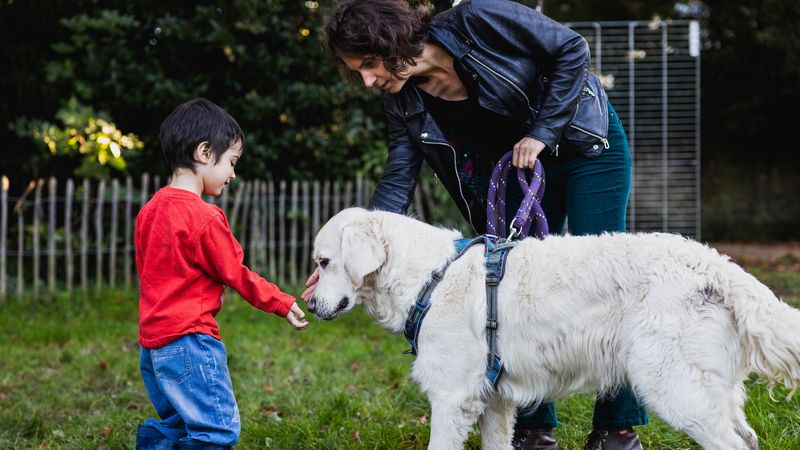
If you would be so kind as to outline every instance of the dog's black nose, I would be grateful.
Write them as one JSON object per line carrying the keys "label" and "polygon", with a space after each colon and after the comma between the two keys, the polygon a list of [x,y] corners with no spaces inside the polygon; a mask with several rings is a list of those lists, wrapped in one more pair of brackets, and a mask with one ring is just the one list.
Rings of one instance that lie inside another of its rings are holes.
{"label": "dog's black nose", "polygon": [[313,297],[307,301],[307,310],[312,313],[314,313],[316,308],[316,302],[317,304],[315,297]]}
{"label": "dog's black nose", "polygon": [[342,298],[338,304],[335,312],[339,312],[345,309],[349,302],[348,296],[347,298],[346,296]]}

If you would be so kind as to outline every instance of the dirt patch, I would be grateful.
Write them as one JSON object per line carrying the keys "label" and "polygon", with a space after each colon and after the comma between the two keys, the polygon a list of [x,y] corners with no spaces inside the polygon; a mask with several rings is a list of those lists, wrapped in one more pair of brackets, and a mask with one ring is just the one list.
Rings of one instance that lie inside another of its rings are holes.
{"label": "dirt patch", "polygon": [[768,243],[746,242],[709,242],[708,245],[714,248],[718,251],[731,257],[733,260],[742,265],[757,265],[768,269],[782,271],[793,271],[800,272],[800,241],[794,241],[790,242]]}

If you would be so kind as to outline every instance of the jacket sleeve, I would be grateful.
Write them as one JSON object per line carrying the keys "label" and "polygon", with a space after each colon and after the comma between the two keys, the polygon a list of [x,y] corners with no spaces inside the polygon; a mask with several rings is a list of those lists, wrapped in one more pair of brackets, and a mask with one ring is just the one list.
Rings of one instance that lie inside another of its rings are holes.
{"label": "jacket sleeve", "polygon": [[422,158],[419,150],[415,148],[408,134],[408,130],[397,109],[392,106],[390,95],[386,94],[384,98],[384,103],[389,131],[389,147],[387,161],[383,174],[377,186],[369,204],[369,208],[399,213],[405,213],[411,202],[422,162]]}
{"label": "jacket sleeve", "polygon": [[200,234],[197,240],[194,255],[194,262],[207,274],[214,279],[234,289],[247,301],[255,307],[266,312],[271,312],[283,317],[287,315],[295,300],[293,296],[283,292],[276,286],[250,270],[243,263],[243,251],[240,245],[231,232],[228,222],[220,210],[220,214],[214,215],[205,229]]}
{"label": "jacket sleeve", "polygon": [[[543,142],[554,149],[562,135],[564,127],[568,126],[574,115],[578,100],[588,75],[590,56],[588,44],[581,35],[569,28],[524,5],[512,1],[500,0],[473,0],[467,3],[471,9],[467,11],[467,24],[476,35],[485,36],[485,41],[498,44],[492,50],[534,59],[544,70],[549,82],[545,92],[530,92],[529,98],[538,100],[539,112],[536,119],[525,134]],[[539,89],[543,86],[537,83],[532,89]]]}

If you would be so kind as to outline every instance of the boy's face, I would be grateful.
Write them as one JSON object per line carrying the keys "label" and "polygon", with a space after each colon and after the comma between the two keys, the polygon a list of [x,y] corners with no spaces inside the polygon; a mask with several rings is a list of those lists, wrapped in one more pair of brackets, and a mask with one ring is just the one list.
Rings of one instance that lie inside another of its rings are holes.
{"label": "boy's face", "polygon": [[203,193],[212,196],[219,196],[225,186],[236,178],[234,169],[242,155],[243,148],[241,140],[237,142],[225,151],[218,159],[210,158],[198,168],[203,180]]}

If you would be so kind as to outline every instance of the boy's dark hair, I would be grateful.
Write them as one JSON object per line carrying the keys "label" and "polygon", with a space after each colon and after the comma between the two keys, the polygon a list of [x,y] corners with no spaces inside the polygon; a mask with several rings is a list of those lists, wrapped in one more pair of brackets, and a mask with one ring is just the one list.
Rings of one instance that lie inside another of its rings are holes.
{"label": "boy's dark hair", "polygon": [[424,44],[428,38],[428,24],[430,20],[430,10],[422,4],[413,9],[406,0],[343,0],[334,9],[325,27],[325,44],[331,55],[338,59],[347,56],[355,57],[380,56],[387,70],[395,76],[399,75],[414,59],[422,54]]}
{"label": "boy's dark hair", "polygon": [[224,109],[204,98],[197,98],[179,105],[162,123],[159,136],[163,154],[169,168],[173,172],[179,168],[189,168],[194,174],[195,170],[194,150],[203,142],[208,142],[216,162],[225,151],[239,141],[244,147],[244,134],[238,123]]}

